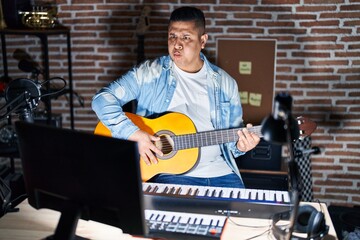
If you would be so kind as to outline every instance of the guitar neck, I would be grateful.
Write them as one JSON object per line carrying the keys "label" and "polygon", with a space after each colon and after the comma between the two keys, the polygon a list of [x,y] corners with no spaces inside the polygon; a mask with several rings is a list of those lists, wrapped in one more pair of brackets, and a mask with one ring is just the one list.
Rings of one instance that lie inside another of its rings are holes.
{"label": "guitar neck", "polygon": [[[193,148],[208,146],[216,145],[231,142],[236,142],[239,138],[237,134],[238,131],[244,128],[233,128],[235,129],[218,130],[201,132],[197,133],[180,135],[176,136],[172,136],[174,143],[174,150],[177,150]],[[258,135],[259,137],[263,137],[261,131],[261,126],[255,126],[247,129],[250,131]]]}

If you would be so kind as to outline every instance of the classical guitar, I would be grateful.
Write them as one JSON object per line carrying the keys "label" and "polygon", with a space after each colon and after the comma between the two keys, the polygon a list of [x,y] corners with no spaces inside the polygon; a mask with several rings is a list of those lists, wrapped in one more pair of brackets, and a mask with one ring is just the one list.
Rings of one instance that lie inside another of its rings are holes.
{"label": "classical guitar", "polygon": [[[183,114],[172,112],[153,119],[143,117],[130,113],[125,114],[142,130],[153,135],[159,136],[160,140],[154,144],[165,154],[162,157],[158,156],[158,164],[146,165],[144,161],[140,159],[140,164],[142,180],[145,181],[160,173],[180,174],[188,171],[196,165],[199,157],[199,147],[214,145],[230,142],[236,142],[238,138],[237,132],[240,128],[217,130],[201,132],[197,132],[194,124],[190,118]],[[300,116],[297,120],[300,132],[300,137],[304,137],[310,135],[316,128],[316,123]],[[111,131],[99,121],[95,129],[95,134],[107,136],[111,136]],[[248,130],[262,137],[261,130],[261,126],[254,126]]]}

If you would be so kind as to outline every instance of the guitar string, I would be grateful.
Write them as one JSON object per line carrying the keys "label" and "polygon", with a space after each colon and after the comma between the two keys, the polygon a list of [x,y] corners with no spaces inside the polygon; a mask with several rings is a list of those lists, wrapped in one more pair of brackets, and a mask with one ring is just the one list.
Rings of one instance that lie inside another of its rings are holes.
{"label": "guitar string", "polygon": [[[237,129],[232,129],[213,131],[189,134],[170,136],[173,140],[174,144],[172,145],[165,137],[165,141],[160,140],[163,146],[162,151],[167,153],[176,150],[186,149],[205,146],[215,145],[220,143],[236,141],[238,137],[237,132],[239,128]],[[262,135],[260,129],[261,131],[261,126],[256,126],[248,129],[248,130],[255,133],[260,136]]]}

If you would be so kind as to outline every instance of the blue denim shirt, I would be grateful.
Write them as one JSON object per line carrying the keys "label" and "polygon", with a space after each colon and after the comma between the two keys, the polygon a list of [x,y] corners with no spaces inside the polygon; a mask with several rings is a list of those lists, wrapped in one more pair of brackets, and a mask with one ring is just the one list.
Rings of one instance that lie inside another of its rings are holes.
{"label": "blue denim shirt", "polygon": [[[123,112],[122,106],[132,100],[137,100],[137,109],[136,114],[145,117],[163,113],[167,111],[175,90],[178,81],[173,77],[172,65],[173,63],[170,56],[163,56],[152,61],[148,60],[138,66],[133,68],[125,74],[99,91],[93,98],[92,107],[101,122],[108,127],[114,137],[126,139],[139,129],[139,128],[130,121]],[[210,103],[211,119],[212,123],[216,129],[227,129],[241,126],[242,122],[242,110],[237,83],[233,78],[220,68],[210,63],[205,56],[201,53],[201,57],[206,65],[208,81],[208,94]],[[234,172],[240,176],[234,157],[237,157],[245,153],[238,150],[235,142],[221,144],[220,148],[225,160]]]}

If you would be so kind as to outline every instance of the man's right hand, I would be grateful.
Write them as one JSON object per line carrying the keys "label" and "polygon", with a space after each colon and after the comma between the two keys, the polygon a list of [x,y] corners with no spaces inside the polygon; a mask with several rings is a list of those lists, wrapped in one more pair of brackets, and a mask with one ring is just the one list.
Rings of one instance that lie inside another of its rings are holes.
{"label": "man's right hand", "polygon": [[139,130],[132,134],[129,138],[129,140],[138,142],[138,147],[139,153],[141,157],[145,162],[148,166],[149,165],[158,163],[158,158],[157,160],[156,154],[160,156],[164,156],[160,149],[157,148],[154,143],[156,141],[160,141],[160,138],[149,134],[147,132],[140,130]]}

